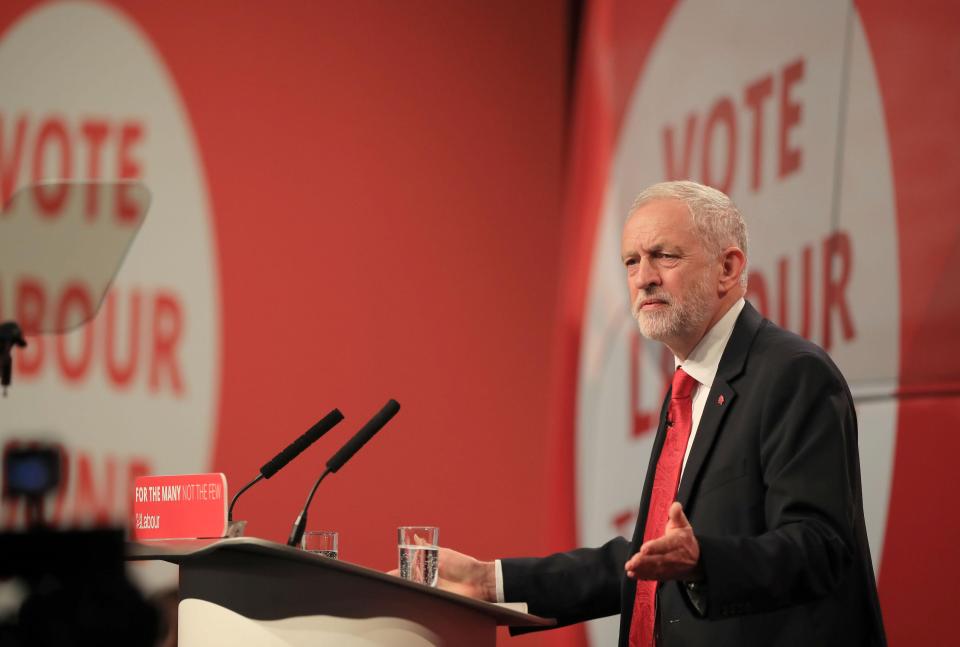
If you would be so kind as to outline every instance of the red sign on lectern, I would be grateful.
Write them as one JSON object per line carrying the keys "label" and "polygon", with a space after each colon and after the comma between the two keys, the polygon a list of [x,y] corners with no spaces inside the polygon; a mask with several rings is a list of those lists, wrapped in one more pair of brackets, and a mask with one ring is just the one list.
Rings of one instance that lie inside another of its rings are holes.
{"label": "red sign on lectern", "polygon": [[225,536],[227,527],[227,496],[225,475],[221,472],[185,475],[145,476],[137,478],[134,483],[132,528],[134,540],[178,539],[220,537]]}

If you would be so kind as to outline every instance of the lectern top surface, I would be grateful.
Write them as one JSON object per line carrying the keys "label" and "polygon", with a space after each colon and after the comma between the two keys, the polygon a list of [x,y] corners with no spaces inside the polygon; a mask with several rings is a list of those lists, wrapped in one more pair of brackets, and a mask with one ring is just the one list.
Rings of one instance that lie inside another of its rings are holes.
{"label": "lectern top surface", "polygon": [[127,543],[127,560],[164,560],[184,567],[196,563],[212,561],[233,561],[232,558],[242,557],[241,564],[249,564],[251,560],[277,560],[302,563],[307,567],[337,571],[357,577],[408,590],[412,594],[441,598],[460,606],[465,606],[495,619],[497,624],[513,626],[553,626],[555,621],[515,610],[511,608],[489,603],[409,581],[352,563],[328,558],[264,539],[241,537],[229,538],[151,541],[139,543]]}

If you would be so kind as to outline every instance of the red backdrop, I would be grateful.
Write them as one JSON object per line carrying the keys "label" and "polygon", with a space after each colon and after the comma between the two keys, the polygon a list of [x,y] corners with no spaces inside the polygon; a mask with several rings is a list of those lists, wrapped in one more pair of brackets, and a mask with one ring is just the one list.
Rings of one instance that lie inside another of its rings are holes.
{"label": "red backdrop", "polygon": [[[237,516],[250,520],[247,533],[281,541],[285,536],[324,460],[391,396],[403,405],[400,414],[355,460],[325,482],[313,505],[311,522],[340,531],[343,557],[377,568],[396,567],[395,526],[413,523],[437,523],[443,543],[488,557],[507,552],[538,554],[549,549],[546,502],[552,497],[545,454],[552,323],[555,317],[561,222],[562,154],[567,93],[565,5],[550,2],[439,2],[424,4],[377,2],[194,3],[116,2],[145,33],[168,66],[192,121],[212,201],[222,304],[222,389],[211,469],[224,471],[233,490],[253,476],[260,465],[332,407],[340,407],[348,420],[286,470],[250,491],[238,505]],[[33,4],[8,1],[0,11],[0,33]]]}

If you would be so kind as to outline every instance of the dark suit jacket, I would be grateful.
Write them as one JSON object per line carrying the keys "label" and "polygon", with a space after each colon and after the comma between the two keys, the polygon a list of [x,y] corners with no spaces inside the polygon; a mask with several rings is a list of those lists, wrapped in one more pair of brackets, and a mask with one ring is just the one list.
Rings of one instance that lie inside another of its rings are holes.
{"label": "dark suit jacket", "polygon": [[[704,583],[692,587],[673,581],[660,584],[657,595],[659,643],[665,647],[731,646],[786,647],[886,645],[863,518],[855,411],[851,394],[840,372],[821,348],[763,319],[748,302],[740,314],[719,365],[677,493],[700,544]],[[528,602],[531,613],[557,618],[560,626],[620,612],[620,645],[626,646],[636,587],[624,574],[624,563],[641,543],[656,462],[663,443],[668,393],[647,472],[633,541],[617,538],[599,548],[581,549],[544,558],[502,560],[506,600]]]}

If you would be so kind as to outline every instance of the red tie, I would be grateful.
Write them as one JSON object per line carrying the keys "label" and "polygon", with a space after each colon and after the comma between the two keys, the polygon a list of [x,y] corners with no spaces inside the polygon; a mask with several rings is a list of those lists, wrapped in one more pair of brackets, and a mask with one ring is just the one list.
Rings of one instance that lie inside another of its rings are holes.
{"label": "red tie", "polygon": [[[698,382],[678,367],[673,378],[666,436],[656,467],[650,501],[643,538],[644,542],[663,536],[670,506],[675,499],[683,461],[692,427],[692,393]],[[630,647],[654,647],[655,603],[657,581],[638,579],[629,639]]]}

